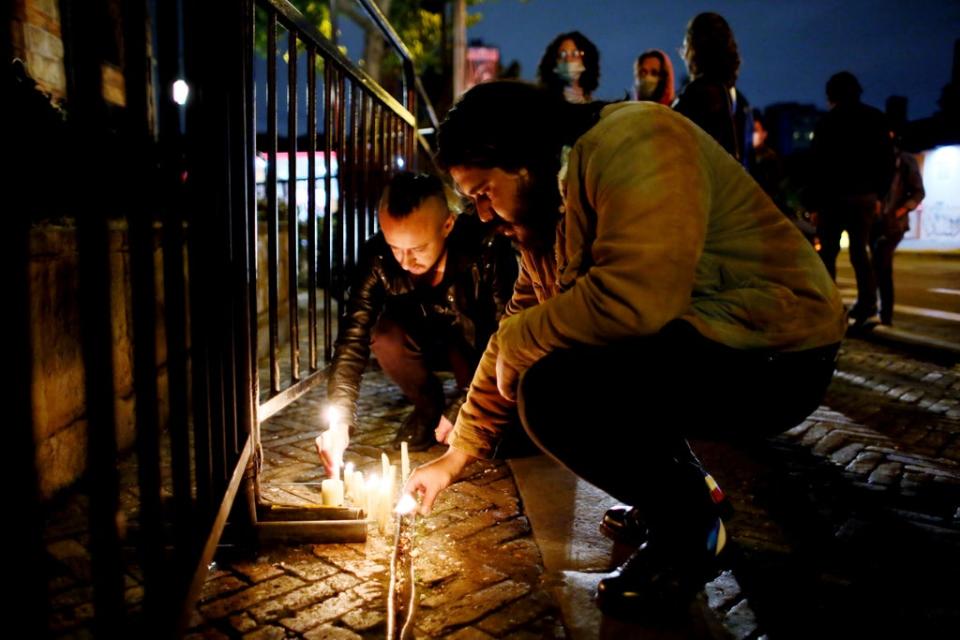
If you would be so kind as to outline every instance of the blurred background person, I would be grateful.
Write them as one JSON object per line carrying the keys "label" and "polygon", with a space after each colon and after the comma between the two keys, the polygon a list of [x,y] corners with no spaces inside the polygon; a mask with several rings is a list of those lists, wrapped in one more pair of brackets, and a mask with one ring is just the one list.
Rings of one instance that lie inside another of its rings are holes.
{"label": "blurred background person", "polygon": [[783,167],[779,156],[776,152],[768,143],[768,133],[761,111],[755,108],[752,113],[752,120],[753,126],[751,150],[748,166],[751,175],[778,206],[782,211],[786,212],[782,195],[782,184],[784,177]]}
{"label": "blurred background person", "polygon": [[657,102],[667,106],[671,106],[675,97],[675,86],[673,67],[669,57],[662,51],[658,49],[651,49],[643,52],[637,59],[634,66],[634,99],[641,101],[648,101]]}
{"label": "blurred background person", "polygon": [[733,32],[725,19],[717,13],[705,12],[695,16],[688,24],[680,52],[691,80],[681,91],[672,107],[693,121],[708,133],[742,164],[746,165],[753,131],[749,102],[735,86],[741,61]]}
{"label": "blurred background person", "polygon": [[842,232],[846,230],[849,240],[849,255],[857,283],[857,301],[848,314],[854,329],[877,323],[877,286],[868,246],[871,229],[881,213],[883,201],[889,189],[894,171],[894,153],[886,118],[882,112],[861,102],[862,86],[852,73],[844,71],[833,75],[826,84],[826,94],[830,109],[815,127],[812,145],[812,182],[810,190],[811,205],[821,243],[820,255],[830,275],[836,279],[836,264]]}
{"label": "blurred background person", "polygon": [[894,305],[893,260],[895,250],[909,228],[909,213],[918,207],[925,194],[920,168],[914,155],[901,149],[899,138],[891,131],[894,142],[895,158],[895,170],[889,191],[884,201],[881,216],[874,224],[871,230],[870,243],[872,262],[879,294],[879,312],[880,322],[885,325],[892,325]]}
{"label": "blurred background person", "polygon": [[585,103],[593,101],[592,93],[598,86],[600,73],[599,66],[599,53],[597,47],[579,31],[559,34],[547,47],[538,66],[538,82],[552,93],[563,96],[565,100],[571,103]]}

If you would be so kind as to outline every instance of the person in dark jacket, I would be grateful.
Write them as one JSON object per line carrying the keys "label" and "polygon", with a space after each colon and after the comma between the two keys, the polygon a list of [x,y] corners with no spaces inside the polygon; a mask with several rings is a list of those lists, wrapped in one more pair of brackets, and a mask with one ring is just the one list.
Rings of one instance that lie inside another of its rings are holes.
{"label": "person in dark jacket", "polygon": [[895,173],[889,191],[883,205],[881,217],[875,222],[871,231],[870,241],[871,257],[878,289],[880,304],[879,314],[881,323],[885,325],[892,325],[894,301],[893,264],[894,253],[909,227],[909,213],[918,207],[925,195],[923,182],[919,166],[914,155],[896,147]]}
{"label": "person in dark jacket", "polygon": [[687,117],[708,133],[740,163],[747,165],[753,130],[751,109],[746,97],[735,87],[740,65],[739,50],[731,28],[725,19],[716,13],[704,12],[695,16],[688,24],[681,53],[691,80],[681,91],[673,105],[673,109]]}
{"label": "person in dark jacket", "polygon": [[[396,174],[387,187],[378,206],[381,231],[365,242],[338,336],[328,386],[328,421],[332,429],[353,424],[360,382],[372,348],[382,368],[414,405],[413,411],[401,427],[394,442],[397,449],[404,440],[412,450],[423,450],[434,444],[434,430],[455,421],[463,397],[444,410],[445,395],[435,371],[452,370],[459,388],[466,390],[489,337],[496,329],[518,273],[517,257],[508,239],[497,235],[474,215],[456,215],[449,210],[441,181],[433,175],[406,173]],[[324,440],[324,456],[336,463],[348,439],[343,437],[337,447]]]}
{"label": "person in dark jacket", "polygon": [[870,230],[881,213],[881,204],[891,183],[894,167],[894,153],[885,116],[878,110],[861,102],[862,88],[854,75],[845,71],[833,75],[826,84],[826,92],[830,109],[815,127],[812,148],[814,172],[810,208],[814,211],[821,243],[820,255],[832,277],[836,278],[836,260],[840,247],[840,236],[845,229],[848,233],[850,262],[854,270],[857,284],[857,301],[848,315],[854,328],[876,324],[877,302],[876,282],[868,248]]}

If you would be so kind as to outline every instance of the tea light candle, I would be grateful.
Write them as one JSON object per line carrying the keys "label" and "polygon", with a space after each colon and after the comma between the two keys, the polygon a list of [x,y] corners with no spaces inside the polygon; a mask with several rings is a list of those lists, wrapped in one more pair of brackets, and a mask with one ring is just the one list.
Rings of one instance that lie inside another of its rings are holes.
{"label": "tea light candle", "polygon": [[342,481],[335,478],[323,480],[321,484],[322,499],[323,505],[338,507],[343,505],[344,495],[344,486]]}
{"label": "tea light candle", "polygon": [[345,498],[352,500],[355,490],[353,474],[354,467],[354,463],[349,462],[344,466],[343,479],[345,490]]}

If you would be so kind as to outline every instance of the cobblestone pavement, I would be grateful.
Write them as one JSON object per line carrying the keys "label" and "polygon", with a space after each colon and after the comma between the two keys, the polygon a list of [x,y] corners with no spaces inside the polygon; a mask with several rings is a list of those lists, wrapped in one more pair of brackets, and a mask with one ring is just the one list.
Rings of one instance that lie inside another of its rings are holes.
{"label": "cobblestone pavement", "polygon": [[[542,586],[543,565],[519,501],[515,484],[505,462],[472,463],[463,480],[441,495],[430,517],[418,520],[416,568],[420,597],[416,628],[417,637],[471,639],[494,638],[564,638],[565,634],[556,607]],[[254,557],[220,561],[205,585],[189,637],[194,638],[383,638],[385,630],[385,593],[389,560],[389,542],[371,525],[366,543],[277,546],[262,548]],[[261,430],[265,452],[261,493],[273,503],[294,504],[316,501],[316,491],[308,484],[322,478],[313,441],[323,393],[318,389],[268,421]],[[389,446],[409,407],[396,388],[377,370],[364,376],[359,414],[364,418],[344,458],[366,472],[379,470],[381,451],[387,451],[393,463],[400,457]],[[436,447],[430,451],[410,454],[413,466],[437,456],[443,449]]]}
{"label": "cobblestone pavement", "polygon": [[960,559],[960,368],[922,361],[889,348],[853,339],[845,341],[836,375],[822,407],[801,425],[753,450],[700,442],[699,452],[738,508],[729,528],[740,549],[731,573],[708,592],[715,607],[734,637],[808,638],[815,637],[954,637],[960,621],[960,594],[955,575]]}
{"label": "cobblestone pavement", "polygon": [[[839,369],[822,407],[797,428],[755,447],[694,443],[738,510],[728,527],[738,547],[730,570],[709,586],[701,606],[710,638],[911,637],[954,637],[960,621],[960,591],[955,574],[960,561],[960,373],[956,363],[922,360],[886,346],[850,339],[842,348]],[[420,520],[419,554],[416,561],[422,599],[418,617],[417,638],[546,638],[567,636],[555,601],[509,468],[501,462],[472,464],[467,478],[443,494],[432,517]],[[190,638],[383,638],[388,544],[372,529],[365,544],[263,546],[252,555],[222,552],[207,582],[189,632]],[[53,575],[51,629],[60,637],[89,637],[83,626],[90,618],[89,561],[82,495],[61,497],[51,509],[46,539]],[[316,499],[311,484],[321,477],[312,443],[322,392],[315,390],[264,425],[264,496],[276,502],[296,504]],[[346,456],[362,469],[377,468],[381,448],[397,460],[388,443],[408,409],[399,392],[376,371],[365,377],[360,414],[368,417]],[[676,630],[627,628],[604,621],[598,637],[686,637]],[[142,595],[136,570],[127,575],[128,602],[135,611]],[[415,465],[442,452],[438,448],[411,456]],[[135,490],[124,491],[124,503],[135,504]]]}

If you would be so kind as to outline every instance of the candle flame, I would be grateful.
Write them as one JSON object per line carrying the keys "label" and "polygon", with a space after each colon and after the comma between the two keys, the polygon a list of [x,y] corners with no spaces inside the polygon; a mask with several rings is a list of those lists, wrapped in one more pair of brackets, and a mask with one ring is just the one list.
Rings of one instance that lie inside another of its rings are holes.
{"label": "candle flame", "polygon": [[344,418],[342,410],[338,406],[332,405],[328,405],[325,409],[325,417],[328,424],[332,427],[342,422]]}
{"label": "candle flame", "polygon": [[415,498],[410,493],[403,493],[401,496],[394,510],[398,515],[405,515],[413,511],[417,505]]}

